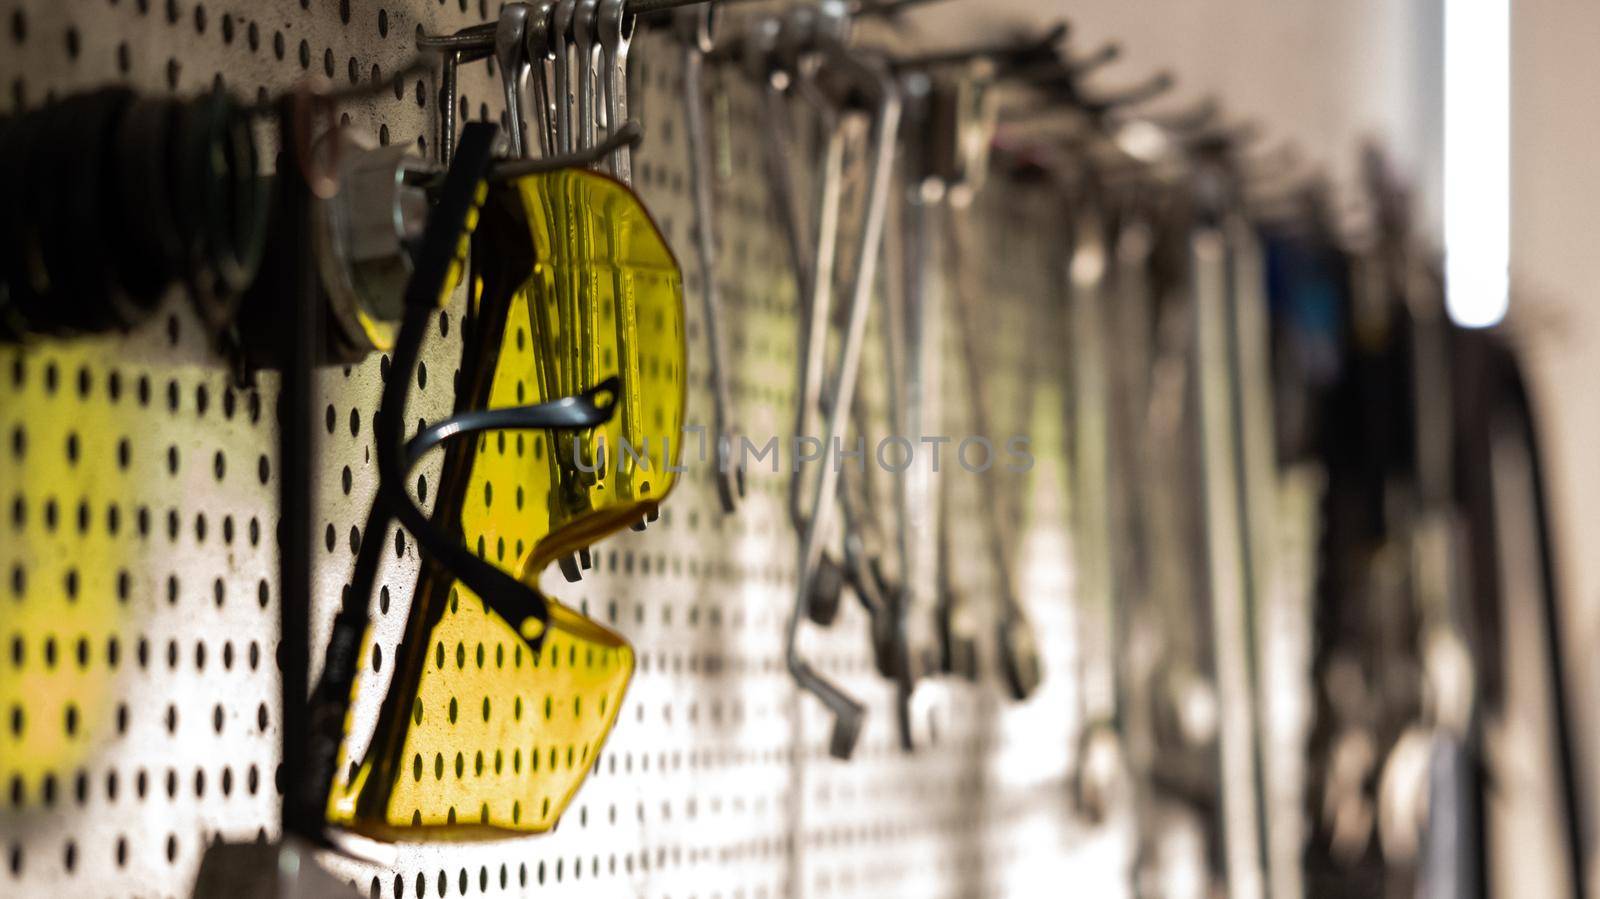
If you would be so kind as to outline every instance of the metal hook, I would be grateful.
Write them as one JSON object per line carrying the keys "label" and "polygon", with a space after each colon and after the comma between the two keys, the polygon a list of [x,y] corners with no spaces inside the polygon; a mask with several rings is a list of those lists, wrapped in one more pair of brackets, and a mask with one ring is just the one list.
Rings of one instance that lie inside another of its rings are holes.
{"label": "metal hook", "polygon": [[1122,48],[1118,42],[1107,42],[1096,50],[1078,59],[1067,61],[1066,67],[1074,77],[1080,78],[1121,58]]}
{"label": "metal hook", "polygon": [[417,49],[440,51],[443,56],[440,84],[440,132],[438,140],[439,162],[447,167],[453,158],[456,133],[456,113],[458,70],[461,64],[488,58],[494,52],[494,38],[497,27],[496,23],[485,23],[468,27],[450,35],[419,35],[416,41]]}
{"label": "metal hook", "polygon": [[1102,115],[1115,109],[1130,107],[1145,103],[1171,90],[1177,81],[1169,71],[1159,71],[1140,83],[1090,99],[1085,99],[1084,104],[1089,111],[1097,115]]}
{"label": "metal hook", "polygon": [[1062,21],[1054,24],[1038,37],[929,53],[902,58],[891,62],[895,72],[962,65],[987,58],[1000,65],[1003,70],[1031,66],[1058,58],[1058,46],[1071,32],[1069,23]]}
{"label": "metal hook", "polygon": [[868,2],[863,1],[856,4],[851,11],[854,15],[862,17],[877,17],[887,19],[897,18],[900,14],[913,8],[939,2],[945,2],[945,0],[875,0]]}
{"label": "metal hook", "polygon": [[1176,134],[1193,133],[1213,124],[1221,114],[1221,105],[1214,96],[1205,96],[1189,107],[1164,113],[1156,112],[1148,112],[1140,114],[1140,118],[1168,132]]}

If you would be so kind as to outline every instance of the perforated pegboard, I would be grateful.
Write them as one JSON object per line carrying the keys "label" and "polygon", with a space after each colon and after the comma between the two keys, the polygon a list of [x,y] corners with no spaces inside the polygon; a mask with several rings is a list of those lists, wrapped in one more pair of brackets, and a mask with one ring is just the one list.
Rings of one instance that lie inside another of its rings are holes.
{"label": "perforated pegboard", "polygon": [[[983,244],[966,255],[984,268],[985,354],[997,432],[1030,434],[1037,465],[1020,486],[954,470],[954,578],[969,594],[984,595],[994,577],[980,542],[979,490],[1002,489],[1018,508],[1018,579],[1045,648],[1046,686],[1026,705],[1007,703],[992,672],[977,686],[948,682],[935,688],[940,742],[912,757],[899,751],[891,714],[893,689],[872,671],[864,616],[851,604],[831,630],[806,629],[807,652],[871,708],[867,731],[852,763],[826,757],[827,716],[793,687],[782,661],[782,626],[794,593],[796,541],[784,510],[786,476],[755,466],[741,511],[724,518],[707,468],[694,467],[647,532],[620,534],[595,546],[595,566],[578,585],[546,575],[548,591],[623,633],[638,652],[638,668],[613,734],[556,832],[473,846],[403,845],[382,861],[329,860],[336,871],[375,897],[573,893],[662,897],[1058,895],[1064,884],[1094,896],[1123,890],[1129,842],[1121,818],[1095,828],[1075,818],[1067,784],[1079,723],[1063,426],[1068,359],[1060,351],[1058,211],[1039,193],[992,181],[974,215]],[[0,894],[186,895],[208,840],[277,836],[280,694],[277,672],[275,384],[272,374],[236,390],[186,303],[174,295],[153,322],[131,335],[0,350],[0,574],[0,788]],[[274,93],[309,75],[386,84],[419,33],[450,30],[492,15],[485,0],[377,4],[371,1],[5,0],[0,69],[9,110],[114,80],[152,92],[197,93],[219,78],[244,97]],[[737,419],[757,441],[790,431],[797,329],[792,281],[762,175],[755,89],[737,72],[712,70],[713,130],[726,145],[716,189],[721,267]],[[392,544],[373,606],[377,652],[368,652],[354,745],[359,748],[387,679],[417,573],[417,547],[402,534],[360,534],[377,476],[371,442],[382,360],[321,373],[313,659],[363,538]],[[708,421],[710,405],[693,254],[677,50],[666,38],[644,34],[633,51],[634,106],[648,136],[635,162],[638,186],[684,266],[689,292],[689,421]],[[379,140],[434,152],[434,82],[424,76],[348,108],[351,121]],[[409,417],[435,420],[449,411],[460,345],[461,297],[437,318]],[[498,81],[480,64],[463,70],[461,107],[472,118],[498,116]],[[947,432],[966,433],[965,387],[954,365],[945,365]]]}

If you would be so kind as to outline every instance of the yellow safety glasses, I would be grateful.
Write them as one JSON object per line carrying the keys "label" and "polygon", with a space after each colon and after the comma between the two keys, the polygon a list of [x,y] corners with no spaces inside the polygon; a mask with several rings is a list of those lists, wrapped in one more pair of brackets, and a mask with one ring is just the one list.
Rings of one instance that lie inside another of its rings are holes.
{"label": "yellow safety glasses", "polygon": [[[684,303],[681,271],[647,211],[629,188],[606,176],[577,168],[501,182],[491,190],[474,238],[471,298],[476,324],[465,352],[459,409],[494,409],[550,401],[583,393],[614,377],[620,379],[613,416],[589,431],[497,431],[457,442],[447,450],[434,520],[459,523],[460,537],[477,555],[537,590],[538,576],[553,561],[573,558],[603,537],[653,516],[675,484],[685,403]],[[572,799],[610,733],[634,668],[633,650],[621,636],[548,596],[549,616],[543,634],[520,633],[437,565],[423,565],[393,685],[383,704],[370,753],[355,769],[342,758],[326,811],[329,822],[374,837],[393,839],[466,839],[549,830]]]}

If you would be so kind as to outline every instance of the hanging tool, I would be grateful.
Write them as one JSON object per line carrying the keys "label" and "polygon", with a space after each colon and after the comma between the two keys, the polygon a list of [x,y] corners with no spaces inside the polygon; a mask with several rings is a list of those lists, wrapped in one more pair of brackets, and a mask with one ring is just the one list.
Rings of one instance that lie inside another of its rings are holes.
{"label": "hanging tool", "polygon": [[[812,43],[825,70],[849,82],[856,92],[867,99],[870,118],[868,162],[869,173],[862,226],[857,243],[856,269],[851,278],[847,324],[831,387],[823,446],[825,451],[842,442],[855,389],[888,199],[900,109],[897,88],[881,62],[848,49],[839,35],[826,29],[816,29]],[[797,594],[786,629],[786,661],[799,686],[824,701],[835,717],[829,752],[839,758],[849,758],[858,739],[864,708],[812,668],[797,652],[798,625],[810,597],[811,582],[832,529],[838,477],[836,466],[824,464],[812,490],[811,513],[801,540]]]}
{"label": "hanging tool", "polygon": [[1229,893],[1235,899],[1254,899],[1265,893],[1265,876],[1256,693],[1254,678],[1256,648],[1251,638],[1257,585],[1252,553],[1246,452],[1252,452],[1242,431],[1240,358],[1234,325],[1239,301],[1229,238],[1239,237],[1236,227],[1230,227],[1230,183],[1224,168],[1215,164],[1200,169],[1197,190],[1213,212],[1199,222],[1190,239],[1195,319],[1195,367],[1197,378],[1207,592],[1209,602],[1220,717],[1219,738],[1223,833]]}
{"label": "hanging tool", "polygon": [[[906,175],[902,207],[904,257],[900,316],[889,315],[884,335],[897,346],[885,347],[891,363],[891,424],[896,434],[910,435],[945,434],[940,404],[944,293],[940,266],[932,263],[934,241],[945,231],[946,205],[968,206],[982,182],[994,123],[991,86],[995,65],[979,56],[959,66],[948,63],[931,72],[901,68],[900,80],[907,110]],[[909,749],[926,742],[921,715],[913,717],[912,698],[918,679],[949,665],[975,673],[976,655],[973,615],[963,595],[944,591],[941,581],[944,517],[931,460],[914,460],[896,480],[901,589],[892,595],[902,669],[896,681],[902,742]]]}
{"label": "hanging tool", "polygon": [[709,139],[706,126],[703,78],[705,56],[713,50],[717,7],[709,5],[681,9],[675,13],[675,31],[682,46],[684,118],[691,190],[695,213],[695,244],[700,270],[703,325],[706,335],[712,403],[715,475],[719,499],[724,513],[733,513],[745,490],[745,473],[737,442],[738,428],[733,424],[727,372],[726,347],[715,254],[716,234]]}
{"label": "hanging tool", "polygon": [[[1043,680],[1043,668],[1035,631],[1026,610],[1016,592],[1012,554],[1014,535],[995,489],[981,491],[988,553],[994,570],[999,608],[995,631],[1002,677],[1010,697],[1021,702],[1033,694]],[[961,351],[974,432],[981,434],[993,434],[989,414],[991,400],[984,380],[981,355],[977,341],[984,328],[979,302],[978,273],[966,260],[966,248],[972,246],[973,235],[967,211],[958,209],[948,214],[945,238],[946,257],[950,260],[961,332]]]}
{"label": "hanging tool", "polygon": [[938,502],[937,594],[938,598],[937,619],[940,651],[939,671],[975,683],[979,680],[979,656],[980,624],[969,594],[959,589],[954,582],[951,564],[955,549],[951,533],[952,497],[949,490],[951,478],[938,478],[938,488],[941,495]]}
{"label": "hanging tool", "polygon": [[[556,291],[560,333],[577,335],[574,342],[557,342],[556,332],[547,332],[547,343],[564,391],[590,380],[595,374],[599,321],[598,306],[583,299],[596,289],[594,274],[586,265],[596,238],[589,217],[558,209],[561,240],[556,242],[556,257],[567,262],[557,276]],[[567,91],[556,99],[565,113],[557,118],[571,131],[561,140],[580,153],[594,146],[597,135],[599,45],[593,28],[599,0],[559,0],[554,16],[558,26],[558,64],[567,71]],[[589,506],[588,490],[622,460],[611,458],[598,431],[590,431],[568,435],[559,464],[566,501],[575,509]],[[559,566],[567,580],[576,582],[593,563],[587,546],[561,560]],[[634,441],[633,410],[626,396],[619,399],[625,438]],[[623,332],[618,331],[618,351],[626,356]],[[623,310],[617,309],[619,325]]]}
{"label": "hanging tool", "polygon": [[[889,526],[894,588],[887,593],[894,640],[890,678],[895,686],[896,721],[902,750],[910,752],[931,744],[935,738],[933,706],[917,697],[918,683],[938,665],[938,637],[934,615],[934,565],[931,557],[938,515],[930,506],[929,471],[919,465],[914,445],[905,444],[906,468],[891,479]],[[926,303],[937,303],[937,294],[927,289],[923,244],[910,194],[918,173],[911,165],[913,154],[902,148],[906,160],[896,190],[893,226],[885,242],[887,281],[880,324],[885,390],[885,410],[890,433],[911,440],[911,435],[936,434],[937,409],[930,408],[936,396],[924,391],[924,376],[929,366],[923,341],[930,322],[925,317]],[[902,133],[919,134],[925,106],[924,80],[914,76],[897,77],[902,100]],[[858,431],[869,433],[863,422]]]}
{"label": "hanging tool", "polygon": [[[795,207],[788,215],[790,244],[802,293],[804,318],[800,341],[801,364],[797,397],[795,435],[814,436],[822,409],[829,324],[832,307],[843,181],[844,137],[839,119],[841,114],[821,96],[802,68],[802,49],[807,47],[823,29],[806,8],[799,8],[785,24],[776,51],[783,63],[776,74],[789,78],[787,86],[815,112],[823,135],[813,240],[807,244],[806,220]],[[793,145],[788,110],[778,81],[769,79],[767,113],[769,144],[782,148],[773,162],[782,170],[773,174],[779,185],[789,183],[793,175],[787,148]],[[803,513],[801,499],[808,483],[803,468],[790,483],[792,513],[798,520],[808,520],[816,508]],[[839,12],[837,5],[818,9],[817,15]],[[830,36],[845,25],[828,25]]]}
{"label": "hanging tool", "polygon": [[1068,317],[1073,368],[1073,433],[1074,535],[1079,645],[1078,695],[1083,726],[1075,759],[1074,780],[1081,810],[1092,820],[1103,818],[1121,755],[1118,700],[1121,694],[1117,664],[1123,591],[1116,577],[1117,530],[1112,508],[1117,489],[1112,469],[1111,398],[1111,360],[1104,350],[1112,337],[1106,320],[1117,274],[1107,236],[1111,223],[1092,178],[1086,178],[1076,198],[1074,239],[1067,274]]}
{"label": "hanging tool", "polygon": [[[823,144],[818,163],[815,233],[797,181],[796,148],[798,142],[787,99],[791,89],[799,93],[803,56],[817,29],[815,11],[799,6],[786,17],[760,16],[751,19],[731,50],[762,89],[762,144],[774,208],[787,244],[800,307],[799,364],[797,378],[794,435],[797,443],[816,434],[814,422],[820,406],[842,180],[843,140],[835,110],[810,89],[800,94],[817,118]],[[806,617],[823,627],[832,623],[840,607],[841,593],[850,576],[828,552],[821,553],[805,602]],[[795,531],[804,534],[810,515],[803,498],[810,483],[809,469],[797,461],[788,485],[788,512]],[[843,6],[832,4],[819,11],[836,18],[843,15]],[[835,35],[845,30],[841,21],[826,26]]]}
{"label": "hanging tool", "polygon": [[[605,125],[608,134],[628,120],[627,75],[628,53],[637,22],[636,15],[628,11],[626,0],[600,0],[596,22],[604,67]],[[631,148],[621,147],[611,156],[610,172],[625,185],[632,185]],[[683,9],[704,13],[708,18],[713,14],[714,6],[708,3],[695,7],[683,7]]]}
{"label": "hanging tool", "polygon": [[556,36],[553,30],[553,18],[557,0],[539,0],[530,4],[524,29],[523,59],[530,67],[532,126],[538,140],[541,155],[547,157],[558,154],[550,83],[556,56],[554,48]]}
{"label": "hanging tool", "polygon": [[495,59],[502,77],[504,106],[508,121],[507,136],[510,155],[514,158],[526,157],[528,136],[523,109],[523,95],[530,77],[532,66],[526,48],[528,24],[530,9],[526,3],[514,2],[502,6],[495,32],[494,43]]}
{"label": "hanging tool", "polygon": [[576,145],[578,149],[585,149],[594,145],[598,138],[599,116],[602,110],[600,103],[601,48],[595,26],[599,0],[575,0],[569,33],[574,51],[573,59],[576,65]]}

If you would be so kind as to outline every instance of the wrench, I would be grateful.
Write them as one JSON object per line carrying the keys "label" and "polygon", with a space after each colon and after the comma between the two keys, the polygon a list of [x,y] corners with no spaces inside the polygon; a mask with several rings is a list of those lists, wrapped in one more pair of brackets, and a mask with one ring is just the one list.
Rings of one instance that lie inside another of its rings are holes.
{"label": "wrench", "polygon": [[[628,52],[636,24],[636,16],[627,11],[627,0],[600,0],[596,23],[604,64],[604,93],[606,104],[606,127],[608,135],[613,133],[628,120],[627,67]],[[625,185],[632,185],[631,148],[624,146],[617,149],[611,160],[611,173]],[[707,6],[708,17],[711,6]]]}
{"label": "wrench", "polygon": [[[576,221],[558,220],[559,237],[552,244],[560,263],[555,286],[557,297],[555,312],[563,334],[571,336],[572,349],[563,353],[559,340],[548,348],[558,383],[565,392],[580,381],[580,364],[572,354],[587,355],[583,348],[592,344],[593,332],[582,327],[587,318],[583,308],[584,286],[589,277],[585,267],[587,237],[573,232],[588,229],[582,215]],[[550,18],[551,49],[554,55],[555,93],[555,141],[564,154],[589,145],[581,143],[582,120],[574,121],[574,63],[579,66],[577,85],[580,97],[585,86],[583,72],[588,57],[578,45],[580,0],[557,0]],[[582,508],[588,505],[587,488],[599,475],[600,462],[588,441],[591,436],[564,432],[560,437],[558,488],[571,508]],[[575,583],[592,563],[587,547],[558,561],[564,578]],[[575,463],[581,451],[586,462],[582,470]]]}
{"label": "wrench", "polygon": [[[984,102],[994,66],[974,61],[958,76],[912,70],[902,77],[909,108],[915,110],[917,136],[907,142],[906,154],[913,173],[907,184],[905,210],[907,254],[906,261],[906,434],[924,434],[936,429],[939,418],[939,372],[943,295],[940,282],[930,276],[926,259],[950,204],[965,206],[982,183],[993,129],[992,105]],[[936,624],[939,670],[972,680],[977,676],[976,620],[969,600],[953,588],[948,563],[950,539],[946,503],[947,479],[934,486],[932,471],[918,467],[908,482],[904,518],[908,535],[908,578],[914,622],[931,617]],[[927,613],[915,613],[926,605]]]}
{"label": "wrench", "polygon": [[1106,215],[1095,191],[1086,189],[1078,212],[1068,275],[1068,315],[1073,373],[1073,475],[1076,493],[1074,532],[1079,590],[1078,611],[1080,652],[1078,697],[1085,726],[1080,730],[1073,772],[1074,794],[1080,811],[1092,822],[1102,820],[1115,797],[1122,767],[1122,743],[1117,727],[1121,688],[1117,649],[1122,645],[1118,601],[1124,590],[1117,577],[1114,541],[1119,530],[1111,505],[1118,492],[1112,467],[1112,364],[1103,349],[1112,339],[1104,308],[1117,299],[1112,291],[1122,272],[1113,264],[1106,236]]}
{"label": "wrench", "polygon": [[1224,845],[1231,897],[1251,899],[1265,894],[1259,794],[1260,774],[1252,669],[1254,649],[1249,638],[1252,580],[1246,543],[1246,510],[1242,508],[1241,453],[1236,375],[1230,337],[1232,287],[1230,283],[1228,234],[1219,224],[1203,223],[1190,236],[1190,258],[1194,273],[1195,344],[1198,384],[1206,572],[1214,647],[1212,653],[1220,703],[1219,747]]}
{"label": "wrench", "polygon": [[528,80],[531,67],[525,49],[525,35],[530,10],[526,3],[512,2],[502,7],[495,31],[494,48],[495,58],[501,72],[505,106],[508,122],[507,134],[510,154],[514,159],[527,156],[526,130],[522,108],[522,94]]}
{"label": "wrench", "polygon": [[598,86],[598,70],[600,63],[600,50],[596,28],[599,0],[577,0],[571,25],[571,37],[576,50],[579,82],[577,96],[578,131],[576,136],[578,149],[586,149],[594,146],[597,140]]}
{"label": "wrench", "polygon": [[692,194],[695,210],[696,247],[702,280],[701,300],[710,364],[718,494],[724,513],[733,513],[745,491],[745,472],[742,463],[733,461],[737,428],[731,424],[731,400],[725,371],[724,344],[715,263],[715,227],[702,82],[704,56],[712,49],[716,14],[714,5],[681,8],[676,15],[676,29],[683,47],[683,74],[686,136]]}
{"label": "wrench", "polygon": [[975,683],[978,679],[978,626],[969,597],[954,586],[950,565],[951,553],[949,478],[942,478],[939,483],[940,497],[938,508],[938,546],[937,561],[938,621],[940,648],[940,671]]}
{"label": "wrench", "polygon": [[[1015,588],[1011,555],[1011,537],[997,496],[992,489],[982,493],[989,553],[997,581],[1000,613],[996,631],[1003,679],[1012,698],[1021,701],[1032,695],[1042,681],[1043,671],[1034,630]],[[981,434],[991,433],[988,413],[990,402],[983,378],[976,336],[983,326],[978,307],[977,279],[972,267],[964,264],[963,248],[970,245],[970,231],[965,210],[954,210],[946,219],[946,255],[954,272],[957,296],[956,306],[961,316],[961,344],[974,430]]]}
{"label": "wrench", "polygon": [[[599,305],[582,299],[597,296],[596,274],[588,264],[596,238],[590,216],[580,214],[574,234],[579,242],[579,292],[572,300],[576,311],[578,339],[574,345],[576,356],[572,376],[577,383],[593,383],[598,376]],[[579,149],[592,148],[597,140],[596,116],[599,110],[597,67],[601,56],[595,28],[599,0],[578,0],[572,25],[577,64],[579,68],[577,102],[579,128],[575,138]],[[625,322],[633,320],[631,310],[624,310],[625,293],[620,272],[613,275],[614,322],[618,369],[627,383],[634,371],[629,362],[637,358],[630,349]],[[582,437],[589,468],[598,470],[579,473],[586,486],[592,486],[604,473],[609,461],[604,458],[606,448],[599,446],[592,432]],[[618,403],[622,407],[623,437],[635,447],[640,446],[635,424],[637,420],[637,390],[625,390]],[[624,473],[620,488],[626,486],[632,469],[626,453],[619,453],[618,465]],[[612,210],[602,209],[606,222],[610,222]]]}
{"label": "wrench", "polygon": [[555,132],[560,153],[565,154],[573,152],[572,89],[572,52],[571,31],[576,10],[576,0],[557,0],[551,15],[549,29],[554,59],[554,86]]}
{"label": "wrench", "polygon": [[549,84],[550,72],[556,58],[554,50],[553,18],[556,5],[555,0],[539,0],[530,4],[525,29],[524,60],[530,64],[532,98],[535,113],[533,117],[536,134],[542,157],[556,154],[555,124]]}
{"label": "wrench", "polygon": [[[837,122],[825,122],[814,249],[808,273],[803,280],[809,292],[805,295],[805,319],[800,341],[801,365],[799,376],[795,429],[797,435],[816,434],[816,419],[823,405],[823,383],[834,280],[843,175],[844,139]],[[806,482],[798,472],[790,485],[791,514],[797,521],[809,518],[800,501]]]}
{"label": "wrench", "polygon": [[[941,115],[947,95],[957,82],[913,72],[901,77],[912,135],[905,146],[910,174],[905,184],[900,235],[903,242],[901,313],[889,321],[886,331],[900,330],[903,355],[891,380],[891,411],[899,433],[912,436],[942,432],[940,400],[942,329],[944,296],[943,283],[930,275],[930,248],[942,222],[952,185],[964,175],[955,164],[946,162],[961,144],[961,118]],[[919,742],[911,732],[910,688],[917,676],[952,665],[975,670],[975,647],[961,632],[972,623],[962,598],[944,590],[949,584],[941,559],[947,522],[941,510],[942,496],[930,464],[914,464],[896,481],[903,582],[900,631],[913,680],[902,682],[900,707],[903,739],[908,746]],[[963,614],[967,621],[952,620],[946,614]]]}
{"label": "wrench", "polygon": [[[824,447],[831,447],[845,430],[847,412],[854,396],[878,253],[881,245],[900,110],[898,92],[892,78],[879,66],[850,52],[834,39],[824,41],[830,62],[852,74],[874,102],[870,142],[870,170],[865,211],[850,298],[849,317],[830,402]],[[812,514],[802,538],[799,560],[799,586],[786,630],[786,662],[798,684],[824,701],[836,715],[830,751],[837,758],[849,758],[859,735],[863,707],[814,671],[797,653],[798,622],[806,604],[811,574],[816,570],[834,513],[838,473],[832,465],[823,465],[813,491]]]}
{"label": "wrench", "polygon": [[[742,58],[748,74],[762,84],[763,152],[774,208],[786,239],[802,314],[800,366],[797,387],[795,436],[812,434],[811,416],[819,403],[828,309],[815,301],[813,284],[817,279],[806,209],[798,199],[793,148],[796,142],[785,93],[795,83],[800,53],[793,29],[797,27],[794,14],[788,21],[768,15],[751,19],[741,37]],[[830,289],[843,149],[831,107],[819,108],[826,137],[820,167],[819,232],[816,238],[828,260],[825,270]],[[844,569],[824,552],[807,606],[807,617],[823,626],[830,624],[836,615],[845,578]],[[804,469],[797,470],[789,481],[788,498],[790,519],[797,532],[804,533],[809,515],[804,506]],[[808,388],[810,370],[817,372],[815,388]],[[808,336],[816,329],[825,336],[814,341]],[[814,310],[820,322],[812,322]],[[810,361],[815,346],[816,362]]]}

